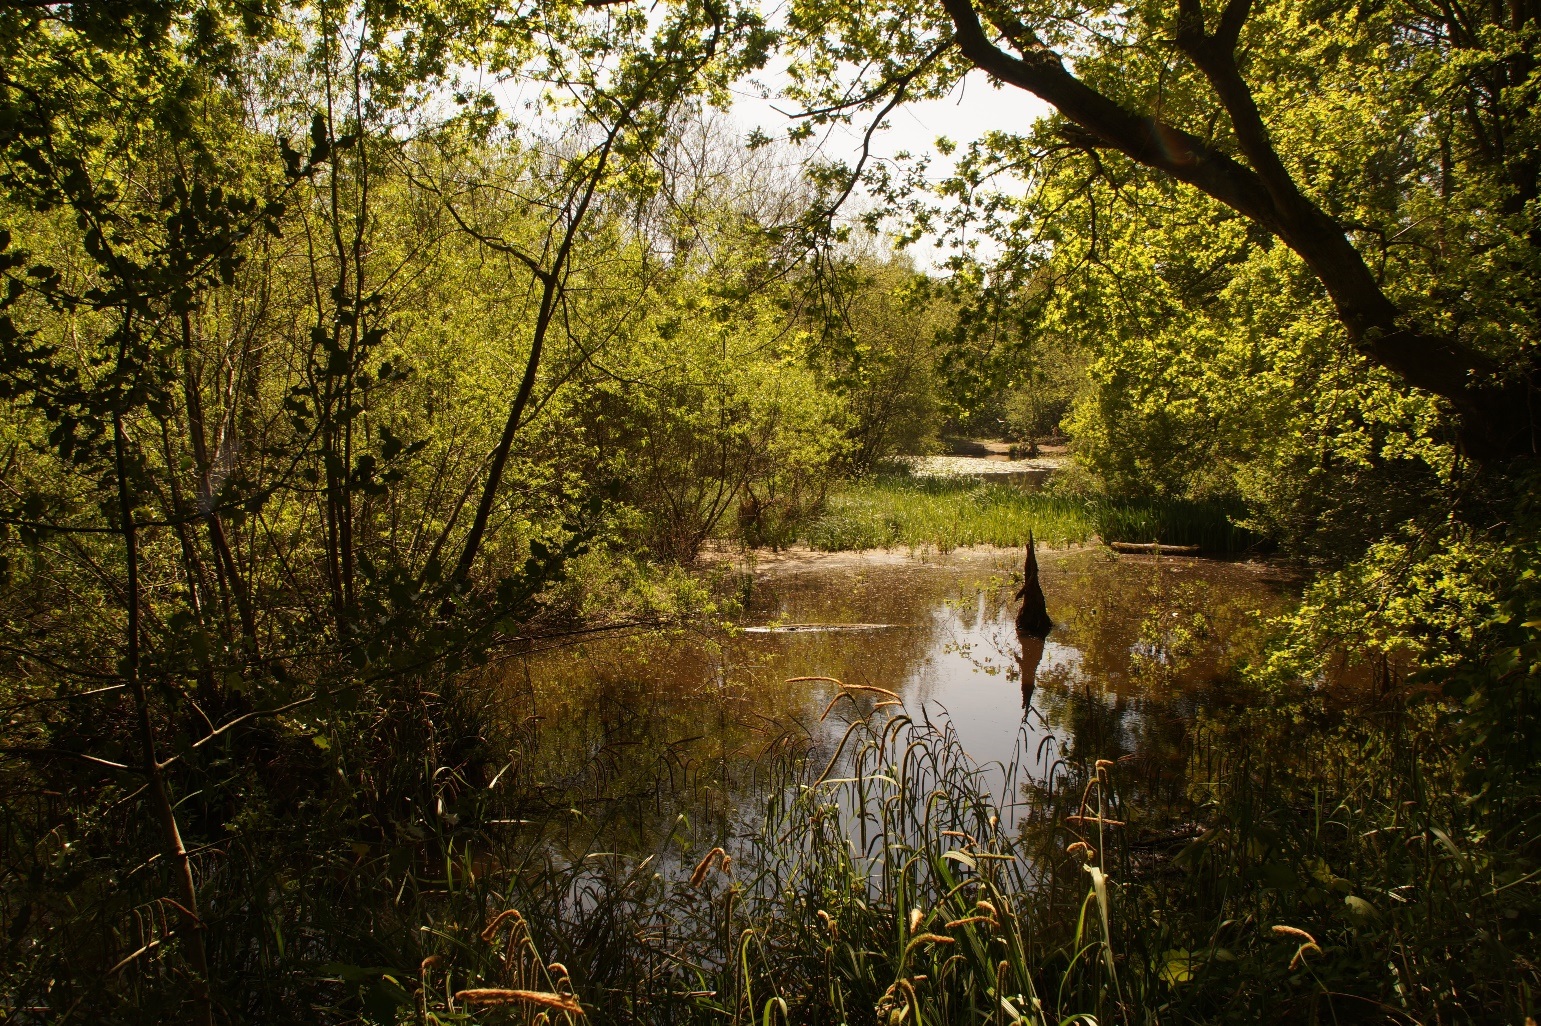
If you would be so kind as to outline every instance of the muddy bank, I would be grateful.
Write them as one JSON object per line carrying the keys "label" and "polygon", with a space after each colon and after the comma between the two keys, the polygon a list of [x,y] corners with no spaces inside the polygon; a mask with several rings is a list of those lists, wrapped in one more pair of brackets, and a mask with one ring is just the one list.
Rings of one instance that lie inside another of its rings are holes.
{"label": "muddy bank", "polygon": [[[962,569],[968,568],[1010,571],[1020,570],[1023,550],[1020,546],[975,545],[943,550],[929,546],[830,551],[797,545],[780,549],[718,546],[704,550],[699,560],[705,565],[728,564],[736,571],[757,575],[807,571],[831,572],[869,568]],[[1084,553],[1098,553],[1135,565],[1160,559],[1169,564],[1179,557],[1145,552],[1118,552],[1097,541],[1087,543],[1052,547],[1040,544],[1036,549],[1039,562],[1059,561]],[[1261,578],[1285,584],[1297,576],[1281,563],[1239,556],[1229,558],[1210,555],[1201,560],[1249,569]]]}

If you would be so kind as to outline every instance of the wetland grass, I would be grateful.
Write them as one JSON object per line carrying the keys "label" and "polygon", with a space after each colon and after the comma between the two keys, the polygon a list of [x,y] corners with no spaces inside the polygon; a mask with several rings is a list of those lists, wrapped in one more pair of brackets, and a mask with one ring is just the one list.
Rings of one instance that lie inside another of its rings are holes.
{"label": "wetland grass", "polygon": [[[1192,727],[1179,754],[1184,796],[1152,803],[1150,782],[1171,769],[1162,751],[1119,756],[1117,741],[1054,735],[1007,764],[977,765],[948,725],[910,715],[879,687],[837,687],[824,730],[773,738],[751,784],[761,809],[735,832],[679,818],[645,851],[618,853],[596,821],[635,813],[632,804],[560,806],[518,782],[524,771],[476,772],[472,744],[499,749],[512,764],[529,759],[517,735],[498,735],[495,718],[443,715],[422,759],[383,758],[349,786],[377,788],[378,821],[334,816],[325,832],[307,833],[282,864],[239,845],[207,870],[203,886],[233,899],[210,904],[215,938],[262,937],[261,944],[211,947],[228,974],[214,996],[231,1021],[402,1023],[914,1024],[1399,1023],[1522,1023],[1536,1012],[1540,907],[1534,822],[1496,814],[1459,796],[1460,758],[1434,711],[1366,700],[1367,715],[1335,716],[1314,695],[1249,703]],[[122,993],[175,995],[184,973],[164,943],[100,981]],[[139,946],[161,941],[169,929],[153,902],[141,916]],[[635,746],[590,752],[596,764],[637,757]],[[1085,687],[1067,698],[1098,709],[1107,696]],[[73,945],[59,957],[89,959],[92,949]],[[414,821],[391,809],[435,809]]]}
{"label": "wetland grass", "polygon": [[964,479],[925,479],[895,474],[850,484],[832,496],[823,515],[807,526],[803,538],[812,548],[830,551],[906,547],[913,548],[934,547],[943,551],[973,545],[1018,546],[1024,544],[1030,532],[1046,545],[1057,546],[1085,543],[1096,534],[1096,525],[1082,499],[1029,491],[1009,484],[984,484]]}
{"label": "wetland grass", "polygon": [[934,548],[943,551],[974,545],[1021,547],[1031,535],[1048,546],[1083,544],[1099,536],[1103,541],[1156,542],[1174,545],[1199,545],[1208,553],[1237,553],[1255,550],[1264,540],[1234,522],[1240,512],[1218,504],[1176,499],[1111,500],[1096,497],[1027,490],[1014,484],[988,483],[966,478],[922,478],[897,473],[880,475],[847,485],[831,496],[823,513],[803,528],[800,539],[815,549],[834,551],[886,548]]}
{"label": "wetland grass", "polygon": [[[469,877],[439,914],[440,925],[424,933],[426,969],[417,989],[422,1017],[447,1017],[471,1000],[568,1014],[574,1000],[590,1022],[1032,1024],[1118,1020],[1119,994],[1109,935],[1110,909],[1094,863],[1082,871],[1095,911],[1068,937],[1059,972],[1044,973],[1043,945],[1031,908],[1041,868],[1002,821],[998,769],[975,766],[947,727],[886,714],[881,695],[846,689],[854,713],[834,751],[809,747],[766,768],[766,805],[754,833],[710,847],[698,860],[689,856],[683,825],[651,857],[634,859],[593,851],[559,862],[525,848],[522,871],[498,880]],[[524,914],[502,913],[475,937],[478,910],[516,907]],[[497,860],[522,858],[510,847]]]}

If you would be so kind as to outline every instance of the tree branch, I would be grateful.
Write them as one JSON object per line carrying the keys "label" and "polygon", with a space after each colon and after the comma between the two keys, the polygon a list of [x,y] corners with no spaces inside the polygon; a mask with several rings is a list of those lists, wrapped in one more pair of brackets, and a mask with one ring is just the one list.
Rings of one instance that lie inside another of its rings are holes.
{"label": "tree branch", "polygon": [[1273,233],[1302,258],[1330,294],[1344,326],[1360,351],[1410,384],[1450,400],[1463,419],[1463,440],[1474,454],[1530,450],[1532,417],[1521,387],[1495,381],[1500,368],[1486,356],[1451,337],[1421,332],[1401,322],[1400,310],[1386,296],[1342,227],[1300,191],[1274,148],[1257,106],[1235,62],[1235,45],[1250,10],[1250,0],[1229,0],[1214,35],[1207,34],[1200,0],[1179,0],[1178,43],[1205,74],[1232,120],[1238,144],[1250,167],[1158,118],[1137,114],[1070,74],[1058,56],[1018,23],[1001,28],[1023,54],[1019,59],[993,44],[970,0],[943,0],[965,57],[996,78],[1035,94],[1052,105],[1091,141],[1195,187]]}

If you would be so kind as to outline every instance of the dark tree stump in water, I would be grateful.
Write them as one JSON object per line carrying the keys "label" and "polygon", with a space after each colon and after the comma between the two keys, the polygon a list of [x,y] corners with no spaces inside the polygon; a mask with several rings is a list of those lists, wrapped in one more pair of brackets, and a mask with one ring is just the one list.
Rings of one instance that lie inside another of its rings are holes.
{"label": "dark tree stump in water", "polygon": [[1054,626],[1047,613],[1045,600],[1040,584],[1033,537],[1030,532],[1024,566],[1024,582],[1017,595],[1023,602],[1016,621],[1016,627],[1019,634],[1045,638]]}

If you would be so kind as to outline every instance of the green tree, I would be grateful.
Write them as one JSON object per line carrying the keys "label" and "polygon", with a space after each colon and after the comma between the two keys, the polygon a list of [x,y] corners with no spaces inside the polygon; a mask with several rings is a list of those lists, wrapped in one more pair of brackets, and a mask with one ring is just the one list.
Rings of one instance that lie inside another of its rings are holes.
{"label": "green tree", "polygon": [[[1295,253],[1328,298],[1349,346],[1402,381],[1444,399],[1459,418],[1463,446],[1474,455],[1499,458],[1532,452],[1538,172],[1534,124],[1536,13],[1522,3],[1470,11],[1399,4],[1260,7],[1238,0],[1208,13],[1197,0],[1113,8],[1073,4],[1026,10],[965,0],[873,5],[814,0],[795,6],[790,20],[803,58],[794,82],[820,118],[850,118],[855,111],[947,91],[968,68],[981,68],[1002,86],[1027,90],[1049,102],[1057,112],[1046,126],[1007,126],[984,142],[1005,166],[1025,171],[1067,157],[1087,176],[1136,164],[1204,194]],[[1032,244],[1018,232],[1009,252],[1032,259]],[[841,67],[862,69],[853,83],[835,74]]]}
{"label": "green tree", "polygon": [[[452,671],[540,615],[536,596],[578,546],[583,487],[551,471],[561,386],[602,338],[607,296],[572,292],[626,230],[624,216],[656,188],[652,152],[695,98],[722,99],[722,85],[762,59],[766,38],[752,10],[686,3],[644,12],[575,2],[508,11],[475,4],[318,3],[126,3],[0,5],[0,271],[0,392],[8,401],[3,427],[5,816],[21,833],[5,881],[16,935],[48,935],[10,952],[5,1000],[109,1017],[124,1008],[116,966],[175,952],[135,1005],[208,1023],[247,999],[223,985],[265,965],[252,1006],[288,1012],[279,963],[320,954],[250,943],[249,921],[342,832],[371,820],[353,794],[289,785],[264,752],[301,777],[390,753],[413,765],[456,715],[421,674]],[[479,81],[520,80],[564,136],[555,142],[510,131]],[[382,761],[367,786],[389,822],[421,782]],[[173,908],[152,943],[134,933],[136,908]],[[42,865],[33,842],[65,831],[61,860]],[[273,922],[294,926],[303,906],[278,896]],[[472,397],[502,410],[496,425],[459,407]],[[239,838],[298,829],[260,853]],[[33,801],[46,792],[71,795],[67,813]],[[214,851],[233,860],[227,873],[206,868]],[[474,755],[474,730],[448,746]]]}
{"label": "green tree", "polygon": [[902,256],[885,260],[859,255],[830,277],[829,302],[820,311],[827,323],[818,327],[809,358],[829,386],[846,398],[851,418],[852,466],[861,473],[897,455],[922,453],[935,444],[944,414],[945,399],[938,371],[939,341],[953,326],[954,316],[946,298]]}

